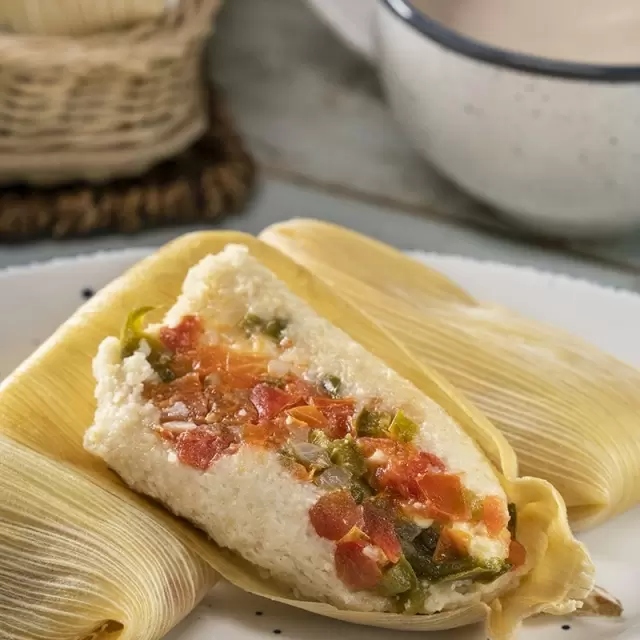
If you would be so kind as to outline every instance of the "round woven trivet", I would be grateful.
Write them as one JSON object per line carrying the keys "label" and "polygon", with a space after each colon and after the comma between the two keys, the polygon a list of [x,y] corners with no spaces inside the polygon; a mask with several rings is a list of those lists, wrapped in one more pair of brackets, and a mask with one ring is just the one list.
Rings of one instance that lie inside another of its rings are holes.
{"label": "round woven trivet", "polygon": [[155,227],[206,220],[215,220],[223,214],[241,210],[248,199],[255,176],[255,164],[245,148],[218,94],[213,89],[210,93],[209,126],[203,137],[182,154],[160,164],[137,178],[120,180],[102,185],[80,183],[41,189],[20,185],[0,189],[0,243],[19,242],[46,237],[58,239],[110,232],[130,233]]}

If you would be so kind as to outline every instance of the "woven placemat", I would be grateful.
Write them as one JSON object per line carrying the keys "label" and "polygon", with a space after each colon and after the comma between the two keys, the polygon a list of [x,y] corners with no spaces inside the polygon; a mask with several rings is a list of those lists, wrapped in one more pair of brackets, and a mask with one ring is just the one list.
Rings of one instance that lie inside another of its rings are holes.
{"label": "woven placemat", "polygon": [[110,232],[131,233],[151,228],[205,220],[215,220],[224,214],[241,210],[248,200],[255,178],[255,165],[238,134],[218,92],[212,89],[209,93],[209,126],[203,137],[180,155],[162,163],[137,178],[118,180],[102,185],[82,183],[39,189],[22,185],[0,188],[0,243],[15,243],[46,237],[58,239]]}

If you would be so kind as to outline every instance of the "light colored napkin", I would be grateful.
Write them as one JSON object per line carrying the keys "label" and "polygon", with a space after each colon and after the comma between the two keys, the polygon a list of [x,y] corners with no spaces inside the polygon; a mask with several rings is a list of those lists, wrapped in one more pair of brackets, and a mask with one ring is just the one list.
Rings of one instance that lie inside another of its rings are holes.
{"label": "light colored napkin", "polygon": [[178,4],[179,0],[0,0],[0,24],[5,29],[13,32],[46,35],[83,35],[117,28],[158,17],[166,10]]}

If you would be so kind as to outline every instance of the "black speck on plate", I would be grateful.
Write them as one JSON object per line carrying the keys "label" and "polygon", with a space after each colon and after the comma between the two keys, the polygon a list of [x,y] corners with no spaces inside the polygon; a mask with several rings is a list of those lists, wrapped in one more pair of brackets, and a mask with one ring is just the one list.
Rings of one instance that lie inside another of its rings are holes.
{"label": "black speck on plate", "polygon": [[561,628],[564,630],[570,630],[571,628],[572,627],[568,624],[563,624]]}
{"label": "black speck on plate", "polygon": [[262,616],[263,614],[263,612],[261,611],[256,611],[255,614],[257,616]]}
{"label": "black speck on plate", "polygon": [[94,292],[92,288],[86,287],[81,292],[82,297],[86,300],[90,299],[94,296]]}
{"label": "black speck on plate", "polygon": [[275,629],[274,631],[273,629],[273,633],[277,635],[281,634],[283,632],[279,629]]}

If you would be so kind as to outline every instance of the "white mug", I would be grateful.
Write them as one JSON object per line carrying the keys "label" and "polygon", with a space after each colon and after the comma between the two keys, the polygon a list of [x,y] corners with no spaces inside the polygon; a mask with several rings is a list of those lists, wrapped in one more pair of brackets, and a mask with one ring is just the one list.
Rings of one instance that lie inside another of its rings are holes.
{"label": "white mug", "polygon": [[476,41],[449,28],[417,10],[410,0],[310,0],[318,12],[351,44],[379,67],[390,106],[411,142],[440,171],[473,196],[530,227],[546,232],[570,235],[617,232],[640,225],[640,59],[637,65],[581,63],[525,54]]}

